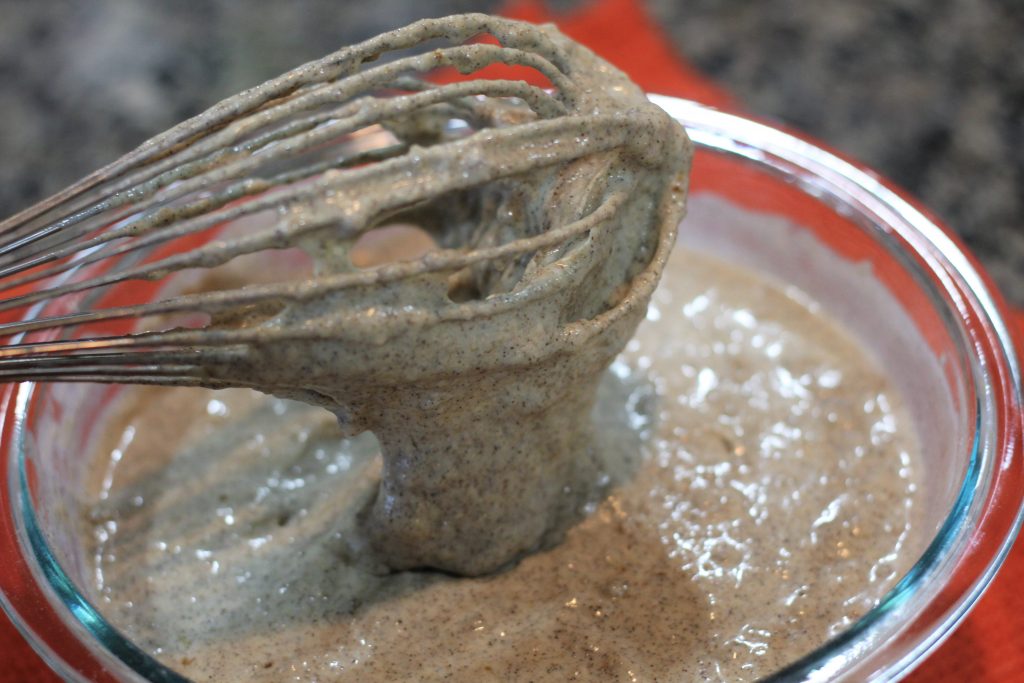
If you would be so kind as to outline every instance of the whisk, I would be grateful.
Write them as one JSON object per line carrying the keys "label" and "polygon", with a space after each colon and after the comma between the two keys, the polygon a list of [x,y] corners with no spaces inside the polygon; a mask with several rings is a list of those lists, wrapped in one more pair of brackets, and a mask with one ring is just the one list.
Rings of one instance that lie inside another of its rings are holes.
{"label": "whisk", "polygon": [[[427,566],[479,575],[549,541],[594,475],[580,454],[586,452],[596,378],[633,333],[668,255],[683,205],[691,147],[683,132],[618,71],[551,28],[475,14],[425,20],[346,48],[221,102],[34,207],[0,223],[0,311],[23,318],[0,326],[0,381],[75,381],[253,388],[332,409],[347,435],[371,429],[381,442],[384,464],[380,489],[363,526],[378,556],[391,568]],[[361,238],[391,224],[412,224],[429,233],[437,247],[410,260],[357,267],[350,256]],[[550,87],[478,73],[491,64],[530,70]],[[463,76],[444,85],[427,78],[442,67]]]}

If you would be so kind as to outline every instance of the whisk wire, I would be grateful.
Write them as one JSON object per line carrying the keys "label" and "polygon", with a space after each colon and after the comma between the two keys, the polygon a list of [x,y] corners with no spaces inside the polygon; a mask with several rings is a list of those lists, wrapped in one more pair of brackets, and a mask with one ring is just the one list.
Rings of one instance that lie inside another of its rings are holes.
{"label": "whisk wire", "polygon": [[[579,104],[589,96],[565,44],[537,27],[481,15],[467,15],[462,22],[429,19],[341,50],[227,100],[169,130],[56,195],[0,223],[0,313],[33,312],[27,319],[0,324],[0,336],[11,341],[0,349],[0,380],[102,381],[219,386],[258,386],[242,377],[221,378],[210,370],[244,359],[253,347],[356,331],[369,306],[358,293],[374,287],[399,302],[414,289],[433,306],[397,305],[388,310],[411,325],[464,319],[537,301],[562,285],[575,263],[564,250],[609,227],[630,200],[632,186],[619,186],[612,163],[597,164],[602,181],[559,180],[580,185],[576,196],[540,216],[524,210],[521,194],[555,192],[553,178],[581,161],[639,145],[650,130],[628,112],[606,113]],[[418,259],[358,269],[346,257],[356,240],[385,221],[443,213],[450,197],[477,191],[463,212],[474,212],[472,227],[438,224],[432,230],[445,244]],[[240,258],[297,249],[307,252],[318,270],[316,277],[167,295],[178,274],[201,272],[208,276]],[[446,278],[489,270],[489,282],[510,282],[476,300],[457,302],[446,296]],[[331,326],[289,324],[288,308],[327,298],[338,302]],[[485,67],[497,64],[529,69],[551,83],[548,90],[519,80],[471,77]],[[453,69],[469,78],[442,85],[422,79],[440,66]],[[205,319],[200,327],[179,327],[183,314]],[[302,392],[300,383],[281,382],[280,390]],[[483,33],[499,42],[465,44]],[[368,66],[390,52],[396,59]],[[429,49],[425,45],[440,40],[450,45]]]}

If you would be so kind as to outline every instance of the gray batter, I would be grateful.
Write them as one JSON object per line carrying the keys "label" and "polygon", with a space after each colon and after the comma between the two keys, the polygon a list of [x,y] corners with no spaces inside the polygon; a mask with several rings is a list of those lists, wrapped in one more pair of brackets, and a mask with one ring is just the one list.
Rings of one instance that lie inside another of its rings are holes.
{"label": "gray batter", "polygon": [[[589,418],[599,377],[639,324],[669,254],[684,207],[692,147],[683,129],[622,73],[554,28],[476,14],[424,20],[343,49],[219,103],[24,213],[0,223],[13,233],[0,287],[36,286],[0,303],[0,311],[47,301],[47,313],[5,328],[5,333],[38,332],[49,341],[71,328],[90,343],[58,342],[0,350],[11,379],[31,378],[256,389],[329,409],[347,438],[369,431],[378,438],[384,461],[378,490],[358,521],[377,558],[393,570],[428,567],[465,575],[483,575],[558,541],[583,505],[603,492]],[[419,226],[437,247],[409,261],[357,265],[353,245],[396,222]],[[308,266],[267,283],[261,272],[298,253]],[[178,286],[199,272],[204,285],[185,294]],[[463,80],[441,84],[435,70],[447,68]],[[519,69],[492,79],[487,67]],[[551,86],[529,85],[524,74]]]}

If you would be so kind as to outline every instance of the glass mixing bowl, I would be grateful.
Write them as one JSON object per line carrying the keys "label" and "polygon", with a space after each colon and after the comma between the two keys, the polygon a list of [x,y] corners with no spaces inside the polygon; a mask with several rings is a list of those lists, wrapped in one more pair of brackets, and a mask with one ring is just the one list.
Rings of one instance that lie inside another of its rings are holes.
{"label": "glass mixing bowl", "polygon": [[[1020,369],[999,298],[974,263],[936,222],[874,175],[792,134],[688,101],[654,96],[654,100],[685,125],[697,146],[690,215],[681,231],[681,243],[766,272],[802,289],[836,317],[871,350],[904,395],[920,434],[925,462],[922,523],[916,564],[873,610],[841,634],[773,676],[773,680],[846,680],[895,679],[907,673],[947,636],[978,599],[1004,559],[1021,523],[1024,482]],[[76,505],[88,471],[82,455],[96,436],[98,419],[121,389],[114,386],[27,383],[3,386],[0,396],[4,466],[0,472],[0,602],[22,633],[52,668],[69,680],[128,681],[184,681],[129,641],[90,604],[79,587],[85,584],[81,513]]]}

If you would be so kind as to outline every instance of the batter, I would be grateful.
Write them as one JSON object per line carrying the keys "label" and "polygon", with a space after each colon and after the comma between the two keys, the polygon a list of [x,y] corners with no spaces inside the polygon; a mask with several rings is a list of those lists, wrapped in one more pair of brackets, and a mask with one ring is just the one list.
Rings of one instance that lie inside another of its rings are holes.
{"label": "batter", "polygon": [[[3,328],[6,335],[29,331],[47,339],[72,327],[90,344],[63,342],[0,348],[4,378],[247,388],[324,407],[334,413],[343,437],[374,432],[384,458],[377,492],[359,522],[376,555],[394,570],[429,568],[470,576],[489,574],[531,552],[556,545],[585,502],[603,496],[590,421],[599,379],[641,322],[683,214],[692,147],[683,129],[622,73],[552,27],[470,13],[420,21],[345,48],[227,99],[162,134],[41,204],[0,223],[0,257],[0,312],[48,301],[47,313]],[[355,243],[396,222],[420,227],[437,247],[411,261],[361,266],[350,257]],[[305,256],[308,267],[277,281],[257,283],[267,262],[278,263],[283,252]],[[167,292],[197,273],[220,286],[187,294]],[[220,268],[241,270],[242,279],[220,278]],[[439,83],[438,68],[465,79]]]}
{"label": "batter", "polygon": [[197,681],[505,681],[509,680],[724,681],[754,680],[805,654],[867,612],[908,568],[917,492],[918,446],[900,397],[862,350],[802,296],[704,256],[676,249],[639,331],[601,381],[595,422],[599,427],[589,456],[599,471],[601,490],[581,502],[563,542],[484,578],[458,578],[432,571],[389,571],[370,548],[358,520],[375,494],[381,466],[378,444],[371,434],[343,440],[329,411],[240,390],[128,388],[95,455],[91,598],[113,624],[168,666]]}

